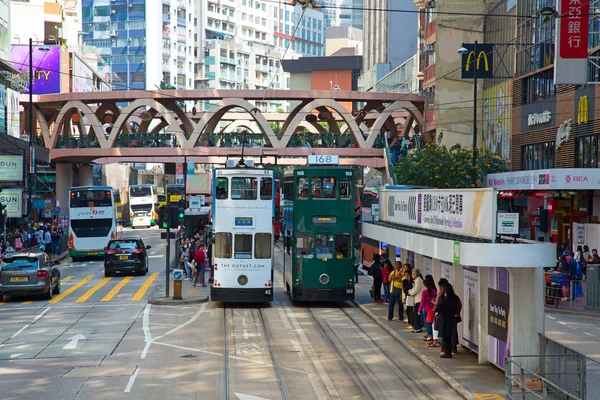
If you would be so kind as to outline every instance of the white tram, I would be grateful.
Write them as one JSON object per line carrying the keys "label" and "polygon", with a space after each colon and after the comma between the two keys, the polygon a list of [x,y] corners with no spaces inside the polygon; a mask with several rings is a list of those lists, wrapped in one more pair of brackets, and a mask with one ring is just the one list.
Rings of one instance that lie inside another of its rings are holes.
{"label": "white tram", "polygon": [[273,300],[273,219],[275,214],[274,177],[272,170],[253,168],[253,163],[249,162],[240,166],[231,159],[225,168],[215,169],[213,173],[213,215],[215,238],[213,247],[214,269],[213,281],[211,285],[211,300],[225,302],[267,302]]}

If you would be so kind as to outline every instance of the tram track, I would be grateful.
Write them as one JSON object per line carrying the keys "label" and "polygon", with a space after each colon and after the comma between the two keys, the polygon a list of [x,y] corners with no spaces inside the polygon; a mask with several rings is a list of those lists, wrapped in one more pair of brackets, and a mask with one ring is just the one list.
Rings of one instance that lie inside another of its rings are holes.
{"label": "tram track", "polygon": [[[318,329],[337,355],[349,374],[366,397],[373,400],[382,398],[381,388],[376,385],[366,382],[362,377],[366,375],[359,370],[359,367],[355,360],[350,360],[343,354],[347,352],[350,354],[349,350],[340,348],[336,341],[343,343],[343,339],[338,336],[335,329],[326,322],[322,323],[312,309],[307,306],[306,310]],[[409,381],[405,383],[406,388],[410,390],[416,389],[425,399],[433,400],[433,398],[424,387],[419,384],[404,367],[397,362],[378,342],[375,338],[362,327],[343,307],[338,308],[361,333],[363,337],[373,344],[378,350],[381,355],[388,361]],[[332,334],[328,333],[328,327]],[[369,388],[375,386],[373,390]],[[324,324],[328,324],[327,328]]]}
{"label": "tram track", "polygon": [[[233,322],[234,322],[233,308],[228,308],[224,302],[223,307],[223,332],[224,336],[223,345],[223,400],[237,399],[237,396],[230,396],[234,391],[230,382],[230,372],[229,355],[230,349],[228,345],[230,339],[228,331],[234,332]],[[256,311],[265,345],[268,349],[272,367],[276,381],[282,400],[290,400],[281,369],[279,365],[272,341],[272,337],[265,317],[261,308],[257,308]],[[230,321],[227,320],[229,315]]]}

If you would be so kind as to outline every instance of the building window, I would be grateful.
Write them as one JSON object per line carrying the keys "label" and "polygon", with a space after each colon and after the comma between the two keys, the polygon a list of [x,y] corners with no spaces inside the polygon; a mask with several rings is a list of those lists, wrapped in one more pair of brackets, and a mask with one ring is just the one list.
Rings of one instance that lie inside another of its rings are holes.
{"label": "building window", "polygon": [[575,168],[598,168],[598,141],[599,135],[591,136],[577,138],[575,141]]}
{"label": "building window", "polygon": [[550,142],[540,143],[522,146],[521,151],[521,170],[527,170],[550,169],[555,167],[555,141]]}
{"label": "building window", "polygon": [[556,93],[553,77],[554,71],[549,69],[523,79],[522,82],[523,104],[526,104],[554,96]]}

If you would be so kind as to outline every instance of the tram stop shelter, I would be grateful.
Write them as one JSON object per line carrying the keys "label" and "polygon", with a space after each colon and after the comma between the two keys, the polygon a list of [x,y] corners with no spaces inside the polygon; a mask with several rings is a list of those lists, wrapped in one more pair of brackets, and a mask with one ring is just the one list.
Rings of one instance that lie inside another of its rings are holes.
{"label": "tram stop shelter", "polygon": [[[520,355],[540,355],[540,334],[544,333],[544,268],[556,265],[556,244],[518,240],[519,214],[506,215],[497,212],[497,191],[492,189],[426,190],[407,190],[384,188],[379,193],[379,217],[372,222],[362,222],[362,236],[387,244],[389,256],[394,262],[398,247],[402,262],[421,270],[422,276],[433,275],[436,284],[443,276],[452,284],[463,305],[458,330],[460,344],[478,354],[479,363],[490,363],[504,370],[506,357]],[[534,371],[539,367],[533,362],[527,368]]]}

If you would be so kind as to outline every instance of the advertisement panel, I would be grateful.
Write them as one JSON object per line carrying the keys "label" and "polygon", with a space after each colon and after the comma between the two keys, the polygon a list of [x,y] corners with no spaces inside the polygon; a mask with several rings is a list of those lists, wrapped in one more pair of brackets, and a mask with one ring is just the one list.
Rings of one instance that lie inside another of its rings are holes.
{"label": "advertisement panel", "polygon": [[483,99],[483,138],[485,147],[495,154],[506,160],[510,160],[512,116],[512,105],[511,82],[507,81],[488,89],[484,90]]}
{"label": "advertisement panel", "polygon": [[590,190],[596,190],[600,185],[600,169],[586,168],[570,168],[566,169],[555,169],[535,170],[490,174],[487,175],[487,187],[499,190],[569,190],[573,189]]}
{"label": "advertisement panel", "polygon": [[0,181],[23,181],[23,156],[12,156],[0,155]]}
{"label": "advertisement panel", "polygon": [[404,190],[384,189],[379,192],[381,220],[385,222],[479,238],[492,239],[494,235],[495,225],[496,192],[490,189],[436,190]]}
{"label": "advertisement panel", "polygon": [[8,135],[15,137],[20,137],[20,113],[19,92],[13,90],[9,88],[6,88],[6,100],[7,114],[6,118],[7,122],[7,131]]}
{"label": "advertisement panel", "polygon": [[[34,73],[33,80],[33,94],[39,95],[44,94],[52,94],[61,92],[61,66],[60,64],[61,50],[60,46],[36,46],[33,51],[33,69]],[[20,72],[21,79],[25,84],[26,89],[25,93],[29,94],[29,88],[28,84],[29,80],[29,46],[23,45],[13,45],[11,52],[11,60],[13,68]]]}
{"label": "advertisement panel", "polygon": [[8,218],[22,218],[22,199],[23,201],[22,193],[22,189],[3,189],[0,193],[0,203],[6,205],[7,215]]}
{"label": "advertisement panel", "polygon": [[461,314],[463,321],[462,325],[463,325],[462,335],[464,340],[469,347],[477,351],[477,345],[479,342],[479,332],[478,327],[479,323],[478,310],[478,275],[476,267],[463,267],[463,282],[462,286],[463,290],[462,298],[463,306],[463,311]]}
{"label": "advertisement panel", "polygon": [[[503,369],[505,365],[505,359],[510,353],[510,343],[508,339],[508,332],[510,320],[509,315],[510,294],[509,293],[509,273],[507,268],[487,268],[488,278],[488,297],[487,312],[483,315],[487,315],[487,322],[482,320],[481,323],[487,323],[488,329],[488,340],[489,362]],[[485,338],[480,339],[485,341]]]}
{"label": "advertisement panel", "polygon": [[423,269],[422,276],[431,275],[433,276],[433,272],[432,259],[428,257],[423,256],[422,261],[423,259]]}
{"label": "advertisement panel", "polygon": [[93,73],[92,69],[79,58],[75,54],[71,53],[72,55],[72,82],[73,86],[72,91],[75,92],[93,92]]}
{"label": "advertisement panel", "polygon": [[506,342],[508,337],[508,329],[509,307],[510,306],[509,299],[509,295],[494,289],[488,288],[489,317],[488,322],[488,331],[489,335],[499,340]]}
{"label": "advertisement panel", "polygon": [[454,285],[454,281],[453,277],[454,277],[453,271],[454,267],[453,264],[442,262],[441,265],[441,278],[443,278],[447,279],[450,284]]}

